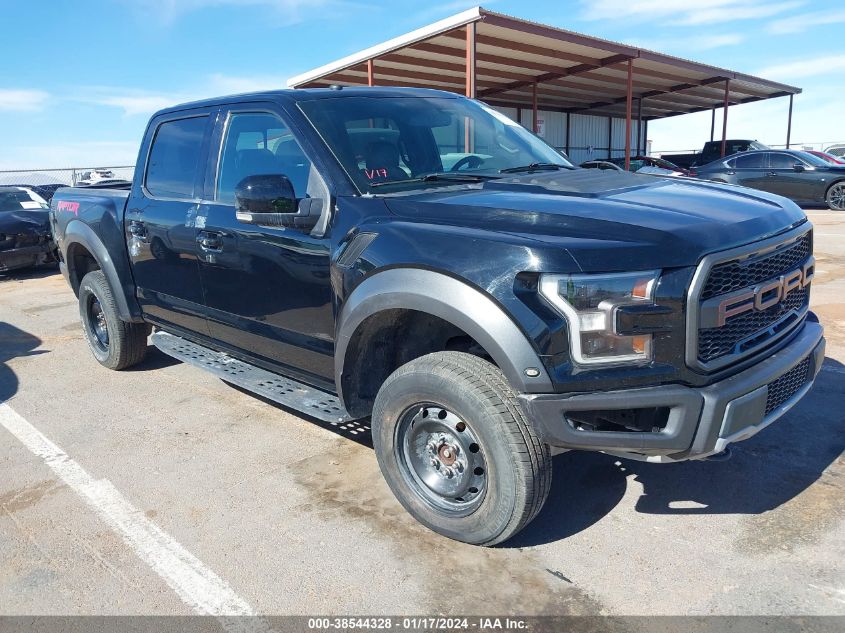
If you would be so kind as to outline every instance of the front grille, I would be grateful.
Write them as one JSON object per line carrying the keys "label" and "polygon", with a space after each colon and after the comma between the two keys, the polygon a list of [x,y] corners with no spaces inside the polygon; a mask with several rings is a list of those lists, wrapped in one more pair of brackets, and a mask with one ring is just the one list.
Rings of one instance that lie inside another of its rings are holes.
{"label": "front grille", "polygon": [[[693,358],[705,366],[716,362],[727,363],[731,357],[738,357],[767,342],[797,325],[809,305],[809,286],[792,290],[781,303],[766,310],[745,312],[730,318],[723,327],[697,328],[697,348]],[[751,251],[713,265],[706,277],[699,296],[700,302],[758,285],[777,278],[800,267],[812,255],[812,233],[808,232],[795,240],[762,253]]]}
{"label": "front grille", "polygon": [[766,403],[765,414],[767,416],[791,399],[808,381],[810,369],[810,357],[808,357],[786,373],[768,384],[768,394]]}
{"label": "front grille", "polygon": [[764,254],[743,259],[737,259],[722,263],[713,267],[702,291],[700,299],[704,301],[713,297],[753,286],[760,283],[777,277],[781,274],[793,269],[800,263],[804,262],[812,251],[812,234],[808,232],[794,244],[788,247]]}
{"label": "front grille", "polygon": [[[809,286],[792,291],[786,300],[764,311],[747,312],[732,318],[723,327],[699,329],[699,359],[703,362],[708,362],[731,353],[740,353],[754,347],[755,343],[762,342],[792,325],[798,319],[798,315],[809,304]],[[792,313],[792,318],[783,318]]]}

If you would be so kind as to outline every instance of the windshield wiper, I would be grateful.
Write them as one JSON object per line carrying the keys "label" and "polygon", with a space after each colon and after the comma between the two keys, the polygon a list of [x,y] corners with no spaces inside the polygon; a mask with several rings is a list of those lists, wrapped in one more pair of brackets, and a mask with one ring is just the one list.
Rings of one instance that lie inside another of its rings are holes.
{"label": "windshield wiper", "polygon": [[473,174],[454,172],[446,172],[444,173],[434,173],[412,178],[401,180],[393,180],[370,184],[369,186],[373,188],[388,185],[419,182],[443,181],[464,182],[481,182],[499,177],[494,175]]}
{"label": "windshield wiper", "polygon": [[514,173],[544,170],[551,170],[570,169],[570,167],[563,165],[553,163],[537,162],[528,165],[506,168],[500,169],[499,173]]}

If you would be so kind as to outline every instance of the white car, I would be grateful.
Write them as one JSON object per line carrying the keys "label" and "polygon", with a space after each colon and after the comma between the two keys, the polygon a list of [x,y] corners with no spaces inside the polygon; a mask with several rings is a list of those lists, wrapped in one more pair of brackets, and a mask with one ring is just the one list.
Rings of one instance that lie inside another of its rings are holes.
{"label": "white car", "polygon": [[117,178],[113,171],[106,169],[93,169],[91,170],[81,172],[80,177],[75,184],[78,185],[90,185],[109,180],[117,180]]}

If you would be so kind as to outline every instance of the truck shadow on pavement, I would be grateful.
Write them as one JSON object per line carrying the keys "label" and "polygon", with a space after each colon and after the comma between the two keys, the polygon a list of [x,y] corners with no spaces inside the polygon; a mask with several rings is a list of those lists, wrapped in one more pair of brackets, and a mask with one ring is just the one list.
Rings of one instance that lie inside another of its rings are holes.
{"label": "truck shadow on pavement", "polygon": [[0,402],[4,402],[14,396],[19,386],[19,381],[14,371],[9,367],[8,362],[16,357],[29,356],[47,353],[47,350],[37,350],[42,341],[37,337],[8,323],[0,321]]}
{"label": "truck shadow on pavement", "polygon": [[[507,543],[504,547],[520,547],[543,544],[566,538],[585,530],[609,514],[624,497],[631,480],[642,486],[642,493],[635,505],[636,511],[648,514],[733,514],[756,515],[774,510],[805,492],[845,451],[845,366],[828,357],[813,388],[803,401],[782,418],[752,438],[734,445],[732,456],[728,461],[693,461],[670,464],[655,464],[623,459],[599,453],[572,451],[555,457],[553,486],[548,500],[540,514],[524,531]],[[831,494],[841,494],[841,490],[830,490]]]}

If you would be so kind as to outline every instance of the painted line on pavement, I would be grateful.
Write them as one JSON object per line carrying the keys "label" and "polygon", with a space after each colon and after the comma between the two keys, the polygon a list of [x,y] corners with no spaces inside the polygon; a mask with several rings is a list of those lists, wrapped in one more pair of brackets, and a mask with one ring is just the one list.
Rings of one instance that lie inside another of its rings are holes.
{"label": "painted line on pavement", "polygon": [[19,440],[29,451],[42,459],[63,482],[77,493],[111,529],[118,533],[129,547],[166,582],[185,604],[198,614],[216,616],[227,631],[270,631],[268,623],[260,618],[242,618],[238,616],[255,616],[255,611],[228,584],[174,539],[146,517],[143,512],[134,506],[107,479],[96,479],[48,438],[4,402],[0,404],[0,424]]}

